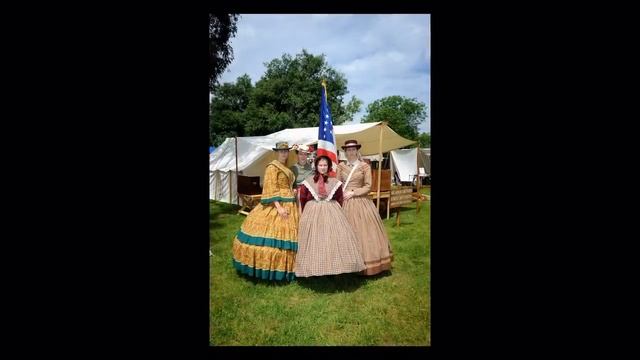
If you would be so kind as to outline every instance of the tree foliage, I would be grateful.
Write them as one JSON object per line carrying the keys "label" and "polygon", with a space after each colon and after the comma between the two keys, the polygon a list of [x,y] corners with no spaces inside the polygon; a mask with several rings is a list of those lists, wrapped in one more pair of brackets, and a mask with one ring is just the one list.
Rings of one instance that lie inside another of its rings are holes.
{"label": "tree foliage", "polygon": [[418,126],[422,121],[426,120],[426,105],[414,99],[400,96],[390,96],[375,101],[367,106],[367,112],[361,121],[363,123],[385,121],[396,132],[403,137],[414,140],[418,140]]}
{"label": "tree foliage", "polygon": [[210,130],[212,143],[217,145],[228,136],[249,136],[264,135],[288,128],[317,127],[319,122],[322,80],[326,80],[328,100],[335,125],[350,121],[362,106],[362,101],[353,96],[345,105],[345,97],[348,93],[346,77],[328,65],[324,55],[313,55],[302,49],[302,53],[292,56],[288,54],[265,63],[265,72],[255,86],[251,86],[251,81],[247,75],[238,78],[235,83],[227,83],[214,90],[211,108]]}
{"label": "tree foliage", "polygon": [[424,148],[429,148],[431,145],[431,138],[430,133],[421,133],[418,137],[418,139],[419,147]]}
{"label": "tree foliage", "polygon": [[215,88],[213,92],[214,97],[211,102],[210,120],[209,124],[210,138],[210,143],[218,146],[228,137],[241,136],[245,136],[245,122],[246,116],[245,112],[250,101],[253,90],[250,77],[246,74],[237,78],[236,83],[226,83],[221,86]]}
{"label": "tree foliage", "polygon": [[218,79],[233,59],[233,50],[229,43],[230,38],[234,37],[237,31],[236,25],[239,15],[237,14],[215,14],[209,13],[209,90],[211,93],[218,84]]}

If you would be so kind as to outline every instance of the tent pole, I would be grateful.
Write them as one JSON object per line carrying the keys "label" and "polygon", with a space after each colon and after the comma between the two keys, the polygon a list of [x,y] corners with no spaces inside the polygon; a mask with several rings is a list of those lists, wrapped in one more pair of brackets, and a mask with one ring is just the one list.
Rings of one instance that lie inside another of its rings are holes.
{"label": "tent pole", "polygon": [[214,174],[214,178],[216,183],[215,186],[214,200],[218,201],[217,197],[219,190],[220,180],[219,171],[216,170]]}
{"label": "tent pole", "polygon": [[416,201],[416,212],[418,213],[420,209],[420,200],[421,196],[420,191],[420,187],[421,179],[419,169],[419,161],[420,145],[418,141],[418,145],[416,148],[416,172],[417,176],[416,180],[417,184],[416,187],[418,199]]}
{"label": "tent pole", "polygon": [[416,149],[416,174],[418,175],[417,179],[417,191],[419,194],[420,189],[420,185],[421,181],[419,169],[419,158],[420,146],[418,141],[418,146]]}
{"label": "tent pole", "polygon": [[232,185],[231,172],[229,169],[228,173],[229,191],[229,204],[232,204]]}
{"label": "tent pole", "polygon": [[377,209],[379,213],[380,205],[380,194],[381,180],[381,176],[382,168],[381,170],[382,158],[382,131],[384,122],[383,121],[380,125],[379,138],[379,159],[378,164],[377,185]]}
{"label": "tent pole", "polygon": [[[237,153],[238,155],[237,146],[237,137],[234,137],[235,143],[235,160],[236,178],[236,189],[237,191],[238,181],[238,160]],[[239,196],[237,196],[237,205],[241,205],[239,203]]]}
{"label": "tent pole", "polygon": [[[395,174],[394,161],[393,162],[391,151],[389,151],[389,161],[391,177],[391,181],[394,182],[395,178]],[[389,219],[390,215],[390,196],[388,200],[389,202],[387,208],[387,219]]]}

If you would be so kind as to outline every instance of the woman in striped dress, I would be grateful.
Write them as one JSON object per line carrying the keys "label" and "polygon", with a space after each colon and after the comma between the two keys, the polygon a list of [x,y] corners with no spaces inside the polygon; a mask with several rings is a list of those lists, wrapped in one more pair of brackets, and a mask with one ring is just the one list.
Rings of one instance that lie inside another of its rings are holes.
{"label": "woman in striped dress", "polygon": [[347,163],[337,165],[337,178],[344,183],[344,203],[343,208],[347,219],[351,225],[358,240],[359,249],[367,268],[361,273],[365,275],[374,275],[391,269],[393,257],[392,249],[386,231],[376,207],[369,197],[372,178],[370,166],[365,162],[359,160],[359,150],[361,146],[356,140],[347,140],[342,148],[346,151]]}

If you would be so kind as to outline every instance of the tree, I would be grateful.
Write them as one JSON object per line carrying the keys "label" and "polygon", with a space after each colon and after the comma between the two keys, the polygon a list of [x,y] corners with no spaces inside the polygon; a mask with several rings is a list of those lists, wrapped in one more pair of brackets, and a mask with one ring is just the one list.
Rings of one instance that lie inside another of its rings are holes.
{"label": "tree", "polygon": [[266,72],[256,84],[250,103],[247,108],[245,129],[247,135],[263,135],[287,128],[306,127],[317,127],[319,122],[321,81],[326,79],[328,100],[335,125],[351,120],[360,109],[362,102],[354,96],[345,107],[343,100],[344,96],[348,93],[346,77],[328,65],[324,55],[313,55],[304,50],[294,57],[288,54],[283,54],[281,58],[276,58],[265,64]]}
{"label": "tree", "polygon": [[361,121],[362,123],[373,122],[386,121],[395,132],[404,137],[413,140],[418,140],[418,125],[426,119],[426,105],[416,100],[400,96],[390,96],[375,101],[367,106],[367,112]]}
{"label": "tree", "polygon": [[236,25],[239,15],[237,14],[215,14],[209,13],[209,91],[213,92],[214,88],[218,85],[218,78],[223,72],[233,59],[233,49],[228,43],[230,38],[235,36],[237,29]]}
{"label": "tree", "polygon": [[238,77],[235,83],[226,83],[214,89],[210,109],[210,121],[209,125],[210,137],[210,145],[219,146],[227,137],[240,136],[245,136],[245,131],[244,126],[246,117],[245,112],[250,102],[253,86],[250,78],[246,73],[242,76]]}
{"label": "tree", "polygon": [[364,102],[354,96],[353,95],[348,104],[344,108],[344,112],[337,115],[339,116],[334,116],[334,124],[341,124],[353,120],[354,115],[359,112]]}
{"label": "tree", "polygon": [[419,147],[423,148],[427,148],[430,147],[431,143],[431,138],[430,133],[423,133],[419,135],[418,138]]}
{"label": "tree", "polygon": [[266,71],[259,81],[253,86],[248,75],[241,76],[233,83],[226,83],[214,89],[210,112],[210,144],[219,145],[226,137],[264,135],[288,128],[303,127],[317,127],[319,122],[321,91],[321,83],[323,79],[327,81],[327,94],[335,125],[352,120],[354,115],[361,109],[362,101],[353,96],[347,104],[343,104],[343,98],[347,92],[347,81],[344,76],[328,66],[323,55],[316,56],[304,51],[294,57],[287,54],[266,63]]}

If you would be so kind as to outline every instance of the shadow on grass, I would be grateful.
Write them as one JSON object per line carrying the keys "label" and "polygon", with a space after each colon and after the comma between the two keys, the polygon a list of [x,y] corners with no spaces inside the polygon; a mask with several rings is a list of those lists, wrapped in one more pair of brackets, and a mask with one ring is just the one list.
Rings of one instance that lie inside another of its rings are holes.
{"label": "shadow on grass", "polygon": [[352,292],[356,290],[361,286],[367,282],[386,277],[392,275],[391,271],[386,271],[379,274],[371,276],[365,276],[354,274],[345,274],[322,276],[303,278],[296,278],[292,281],[282,281],[268,280],[252,277],[248,275],[236,272],[237,276],[244,281],[254,285],[259,285],[271,287],[275,287],[288,286],[297,283],[302,287],[310,289],[320,293]]}
{"label": "shadow on grass", "polygon": [[240,206],[233,204],[229,204],[221,202],[210,200],[209,227],[211,229],[218,227],[223,225],[224,219],[221,219],[221,215],[238,216],[245,217],[237,213],[240,208]]}
{"label": "shadow on grass", "polygon": [[392,209],[392,210],[388,219],[386,217],[386,213],[381,215],[381,220],[392,221],[395,229],[396,225],[395,224],[397,216],[397,209],[400,209],[401,216],[400,221],[400,225],[413,225],[414,223],[412,220],[416,217],[420,217],[424,212],[425,210],[421,208],[419,212],[415,211],[417,210],[414,204],[413,207],[401,207]]}
{"label": "shadow on grass", "polygon": [[287,286],[293,283],[293,281],[279,280],[267,280],[255,277],[236,271],[236,275],[241,279],[246,282],[250,283],[254,285],[260,285],[272,287],[276,287]]}
{"label": "shadow on grass", "polygon": [[391,271],[384,271],[386,272],[371,276],[366,276],[355,274],[344,274],[323,276],[303,278],[296,278],[296,282],[302,287],[307,288],[322,293],[353,292],[368,282],[391,275]]}
{"label": "shadow on grass", "polygon": [[239,205],[226,203],[218,201],[210,200],[210,218],[213,218],[221,213],[225,213],[234,214],[240,209]]}
{"label": "shadow on grass", "polygon": [[[226,225],[227,225],[227,223],[226,219],[222,219],[218,218],[209,221],[209,230],[213,230],[218,229]],[[240,225],[238,225],[236,230],[240,230]],[[242,221],[244,221],[244,216],[242,215],[237,215],[239,216],[243,216]]]}

